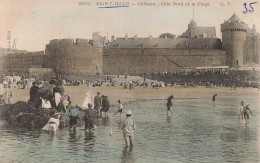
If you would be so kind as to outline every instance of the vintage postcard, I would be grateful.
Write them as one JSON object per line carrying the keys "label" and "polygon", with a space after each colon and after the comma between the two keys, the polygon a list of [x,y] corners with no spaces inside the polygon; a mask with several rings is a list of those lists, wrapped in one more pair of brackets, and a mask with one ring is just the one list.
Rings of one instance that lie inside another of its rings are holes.
{"label": "vintage postcard", "polygon": [[260,112],[259,108],[260,88],[260,2],[254,0],[83,0],[0,0],[0,162],[125,162],[129,163],[160,162],[260,162]]}

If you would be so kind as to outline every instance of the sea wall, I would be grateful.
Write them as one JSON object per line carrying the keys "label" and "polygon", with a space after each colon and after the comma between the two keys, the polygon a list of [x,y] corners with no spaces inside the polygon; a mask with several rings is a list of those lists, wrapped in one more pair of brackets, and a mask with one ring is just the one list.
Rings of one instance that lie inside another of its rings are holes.
{"label": "sea wall", "polygon": [[125,74],[129,74],[133,75],[146,73],[161,72],[173,72],[180,69],[189,67],[190,68],[200,67],[207,66],[222,66],[226,65],[226,56],[225,51],[218,49],[181,49],[143,48],[112,48],[108,49],[104,49],[104,54],[103,58],[104,60],[103,69],[103,73],[107,75]]}

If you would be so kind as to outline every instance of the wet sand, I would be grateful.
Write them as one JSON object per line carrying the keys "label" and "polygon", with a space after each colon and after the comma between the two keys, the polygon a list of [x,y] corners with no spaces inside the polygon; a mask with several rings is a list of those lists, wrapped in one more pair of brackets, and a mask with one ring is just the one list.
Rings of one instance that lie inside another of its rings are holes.
{"label": "wet sand", "polygon": [[[175,87],[153,88],[149,87],[145,88],[141,87],[136,87],[132,90],[127,89],[123,89],[123,87],[112,87],[107,86],[97,87],[91,88],[83,86],[74,86],[72,87],[68,86],[64,86],[65,90],[67,94],[71,97],[72,103],[74,105],[78,104],[78,106],[82,104],[85,98],[85,92],[90,90],[93,97],[95,96],[98,91],[103,95],[107,95],[111,105],[115,105],[118,99],[122,99],[123,103],[127,103],[140,100],[167,99],[171,94],[177,99],[188,99],[195,98],[202,99],[200,98],[212,100],[213,94],[218,94],[216,100],[219,98],[241,98],[241,101],[243,97],[251,98],[260,99],[260,91],[256,88],[236,88],[236,90],[231,90],[231,88],[221,87],[212,88],[198,87],[191,87],[187,88],[181,87]],[[14,103],[18,101],[29,101],[29,89],[17,89],[12,91],[13,96],[10,102]]]}

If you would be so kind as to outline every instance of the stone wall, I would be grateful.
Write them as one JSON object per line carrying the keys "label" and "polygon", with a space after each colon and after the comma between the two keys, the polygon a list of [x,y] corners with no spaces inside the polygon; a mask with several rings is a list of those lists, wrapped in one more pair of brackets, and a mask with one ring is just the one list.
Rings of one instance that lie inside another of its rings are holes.
{"label": "stone wall", "polygon": [[118,49],[104,49],[104,58],[103,73],[107,75],[127,74],[131,74],[133,75],[138,74],[158,72],[173,72],[180,69],[189,67],[191,68],[209,66],[222,66],[226,65],[226,56],[225,51],[218,49],[166,49],[144,48],[143,49],[137,48],[124,48]]}
{"label": "stone wall", "polygon": [[88,44],[90,43],[86,40],[82,39],[77,39],[74,43],[74,39],[64,39],[60,40],[54,40],[50,41],[50,44],[46,45],[46,49],[45,53],[46,55],[45,66],[49,68],[51,68],[58,74],[64,74],[68,76],[69,75],[85,75],[102,74],[103,66],[103,53],[102,49],[94,45]]}
{"label": "stone wall", "polygon": [[244,61],[244,64],[248,62],[248,63],[253,62],[258,63],[256,64],[260,64],[259,60],[260,50],[259,52],[260,48],[260,37],[255,36],[249,37],[247,35],[247,38],[244,44],[243,49],[244,59],[243,57]]}
{"label": "stone wall", "polygon": [[221,49],[222,47],[221,40],[218,38],[118,38],[112,42],[111,43],[109,47],[112,48],[167,48],[186,49]]}
{"label": "stone wall", "polygon": [[3,73],[22,73],[27,72],[29,68],[40,68],[44,67],[44,52],[42,51],[38,52],[32,52],[17,54],[11,54],[5,55],[0,57],[0,72]]}

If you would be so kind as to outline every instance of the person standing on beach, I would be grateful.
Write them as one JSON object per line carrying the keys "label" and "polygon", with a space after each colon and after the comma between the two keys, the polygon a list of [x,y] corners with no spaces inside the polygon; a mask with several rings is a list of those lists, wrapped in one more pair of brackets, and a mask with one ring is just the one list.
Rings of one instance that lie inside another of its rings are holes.
{"label": "person standing on beach", "polygon": [[129,81],[129,89],[132,90],[132,81]]}
{"label": "person standing on beach", "polygon": [[123,111],[123,109],[122,100],[120,98],[118,101],[118,111],[114,114],[117,115],[115,114],[120,113],[120,118],[121,120],[121,115]]}
{"label": "person standing on beach", "polygon": [[3,94],[4,98],[4,104],[10,104],[11,103],[10,100],[11,96],[12,98],[11,87],[12,86],[5,84],[4,86],[4,90]]}
{"label": "person standing on beach", "polygon": [[77,119],[81,120],[80,121],[80,125],[82,123],[81,114],[76,104],[76,107],[74,107],[70,110],[69,115],[70,119],[69,123],[70,121],[70,132],[73,127],[73,131],[76,132]]}
{"label": "person standing on beach", "polygon": [[[136,126],[134,121],[131,117],[132,113],[131,114],[131,110],[127,110],[126,113],[126,120],[125,118],[121,125],[121,129],[123,130],[123,137],[125,141],[126,145],[127,148],[129,145],[130,144],[130,146],[133,146],[134,138],[134,131],[136,130]],[[130,140],[130,143],[129,142]]]}
{"label": "person standing on beach", "polygon": [[39,88],[40,87],[36,86],[36,82],[34,82],[33,81],[32,86],[30,89],[30,97],[29,102],[35,104],[37,99],[36,100],[37,96],[37,95]]}
{"label": "person standing on beach", "polygon": [[216,103],[215,102],[217,94],[214,94],[212,98],[213,103],[213,107],[215,107]]}
{"label": "person standing on beach", "polygon": [[167,105],[166,103],[167,107],[167,116],[169,111],[173,114],[172,109],[171,111],[172,105],[172,101],[174,98],[174,97],[172,94],[167,100]]}

